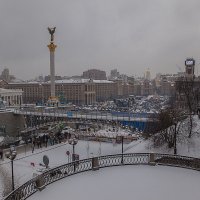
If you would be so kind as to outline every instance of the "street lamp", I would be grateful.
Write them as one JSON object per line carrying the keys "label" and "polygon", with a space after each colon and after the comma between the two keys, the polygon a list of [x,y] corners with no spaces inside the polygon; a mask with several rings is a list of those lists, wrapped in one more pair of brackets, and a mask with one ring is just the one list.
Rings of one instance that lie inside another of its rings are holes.
{"label": "street lamp", "polygon": [[5,154],[6,158],[10,159],[11,161],[12,176],[12,189],[14,192],[14,177],[13,164],[13,160],[16,158],[17,152],[11,148],[10,147],[10,152],[8,152]]}
{"label": "street lamp", "polygon": [[20,127],[17,127],[18,141],[20,138]]}
{"label": "street lamp", "polygon": [[133,107],[133,100],[134,102],[133,97],[131,99],[129,96],[128,105],[129,119],[129,128],[130,126],[131,122],[130,124],[131,118],[133,116],[132,112],[134,112],[130,109]]}
{"label": "street lamp", "polygon": [[177,124],[175,121],[174,126],[175,126],[174,131],[174,155],[178,154],[177,153]]}
{"label": "street lamp", "polygon": [[121,164],[123,164],[123,160],[124,148],[123,146],[124,142],[124,136],[121,136],[122,149],[122,157]]}
{"label": "street lamp", "polygon": [[74,163],[74,173],[76,169],[75,155],[75,146],[78,142],[78,140],[74,137],[70,139],[69,138],[68,143],[73,146],[73,149],[72,160]]}
{"label": "street lamp", "polygon": [[43,106],[44,102],[44,95],[43,84],[41,82],[39,85],[41,88],[41,103]]}

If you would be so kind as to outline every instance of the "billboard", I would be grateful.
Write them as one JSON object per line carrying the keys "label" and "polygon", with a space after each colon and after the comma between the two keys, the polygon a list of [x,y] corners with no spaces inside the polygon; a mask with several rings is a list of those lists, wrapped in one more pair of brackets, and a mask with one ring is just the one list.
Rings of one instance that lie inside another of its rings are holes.
{"label": "billboard", "polygon": [[189,66],[187,67],[191,66],[195,66],[195,60],[192,58],[187,58],[185,61],[185,66]]}

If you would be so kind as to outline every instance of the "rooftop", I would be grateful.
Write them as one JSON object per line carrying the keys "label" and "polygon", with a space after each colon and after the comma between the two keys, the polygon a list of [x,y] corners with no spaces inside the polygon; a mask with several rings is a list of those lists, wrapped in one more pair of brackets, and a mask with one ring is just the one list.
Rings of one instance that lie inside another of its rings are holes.
{"label": "rooftop", "polygon": [[[55,80],[55,83],[59,84],[68,83],[86,83],[90,81],[90,79],[65,79],[61,80]],[[40,85],[45,84],[50,84],[50,81],[46,82],[42,82],[32,81],[30,82],[25,82],[9,83],[10,84],[42,84]],[[92,80],[92,82],[97,83],[113,83],[113,81],[103,80]]]}

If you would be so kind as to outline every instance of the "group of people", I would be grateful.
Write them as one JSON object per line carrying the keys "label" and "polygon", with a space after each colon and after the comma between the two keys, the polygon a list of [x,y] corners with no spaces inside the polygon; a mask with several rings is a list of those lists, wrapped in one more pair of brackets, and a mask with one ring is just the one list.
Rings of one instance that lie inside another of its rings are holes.
{"label": "group of people", "polygon": [[[61,143],[63,140],[71,137],[71,134],[63,134],[60,132],[56,133],[53,133],[45,134],[37,136],[35,136],[35,135],[28,139],[25,139],[25,142],[26,144],[31,143],[32,154],[33,153],[34,153],[35,148],[40,148],[50,146]],[[3,147],[0,146],[0,159],[3,159]]]}
{"label": "group of people", "polygon": [[63,139],[67,138],[68,137],[64,134],[60,134],[62,133],[60,132],[56,133],[53,133],[45,134],[35,137],[37,136],[33,136],[31,139],[32,149],[32,154],[34,151],[35,147],[39,148],[37,149],[44,147],[51,146],[55,144],[61,143]]}

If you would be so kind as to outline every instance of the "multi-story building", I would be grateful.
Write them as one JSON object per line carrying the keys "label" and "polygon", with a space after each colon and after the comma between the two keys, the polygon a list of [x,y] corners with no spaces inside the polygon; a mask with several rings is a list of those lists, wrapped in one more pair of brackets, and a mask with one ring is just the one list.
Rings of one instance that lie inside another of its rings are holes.
{"label": "multi-story building", "polygon": [[117,70],[118,69],[115,69],[111,70],[109,79],[113,80],[114,79],[118,78],[120,74],[119,73]]}
{"label": "multi-story building", "polygon": [[15,79],[16,78],[12,75],[10,75],[9,70],[8,68],[4,68],[4,69],[1,74],[0,77],[0,79],[5,81],[8,82],[9,82]]}
{"label": "multi-story building", "polygon": [[[70,79],[68,80],[56,80],[55,85],[56,96],[62,96],[67,102],[71,102],[78,105],[83,104],[93,104],[97,101],[102,101],[111,100],[118,97],[126,97],[131,94],[133,94],[134,87],[133,84],[127,83],[120,81],[97,80],[87,79]],[[20,83],[11,83],[7,84],[6,88],[15,89],[23,89],[23,102],[26,103],[47,102],[50,96],[50,82],[24,82]]]}
{"label": "multi-story building", "polygon": [[149,67],[145,72],[145,77],[144,78],[149,81],[151,80],[151,75]]}
{"label": "multi-story building", "polygon": [[134,95],[139,96],[141,95],[141,84],[138,82],[134,84]]}
{"label": "multi-story building", "polygon": [[[57,80],[55,84],[56,97],[62,94],[63,94],[67,102],[71,102],[75,104],[92,104],[97,101],[96,100],[95,86],[92,80],[86,80],[80,79],[82,80]],[[22,89],[23,91],[23,102],[25,103],[46,102],[47,102],[50,96],[50,82],[24,82],[20,83],[9,83],[6,88],[18,89]]]}
{"label": "multi-story building", "polygon": [[2,79],[8,82],[10,81],[9,69],[7,68],[6,68],[2,71],[1,75],[1,79]]}
{"label": "multi-story building", "polygon": [[141,84],[141,94],[142,96],[146,96],[154,94],[153,89],[153,87],[151,81],[148,80],[144,80]]}
{"label": "multi-story building", "polygon": [[118,96],[117,92],[118,90],[117,83],[113,82],[114,81],[100,80],[94,80],[95,84],[96,98],[97,101],[99,102],[108,100],[112,100],[112,99],[117,97]]}
{"label": "multi-story building", "polygon": [[5,88],[8,84],[9,83],[4,80],[0,80],[0,88]]}
{"label": "multi-story building", "polygon": [[168,81],[166,77],[163,77],[160,82],[159,93],[160,95],[167,96],[174,96],[175,92],[174,82],[170,81]]}
{"label": "multi-story building", "polygon": [[21,105],[22,103],[22,95],[23,91],[20,89],[8,89],[0,88],[0,97],[8,106],[12,106]]}
{"label": "multi-story building", "polygon": [[89,69],[91,70],[84,71],[82,77],[85,79],[102,80],[107,80],[106,73],[107,72],[96,69]]}

